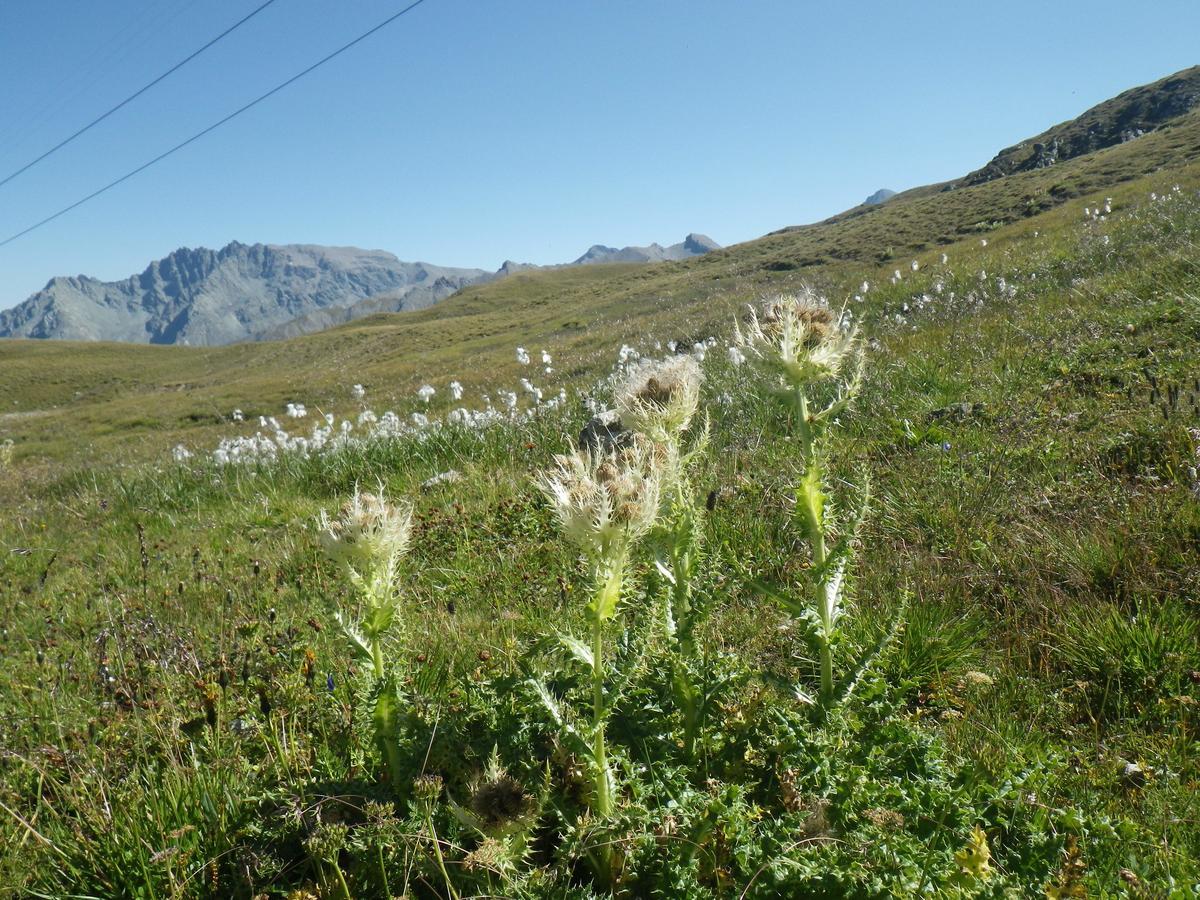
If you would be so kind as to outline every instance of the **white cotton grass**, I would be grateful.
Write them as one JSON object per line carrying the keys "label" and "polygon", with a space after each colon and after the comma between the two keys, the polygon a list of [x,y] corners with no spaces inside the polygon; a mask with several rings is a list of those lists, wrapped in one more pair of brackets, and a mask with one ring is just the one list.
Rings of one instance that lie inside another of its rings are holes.
{"label": "white cotton grass", "polygon": [[417,391],[418,400],[427,405],[435,394],[436,390],[432,385],[424,384]]}
{"label": "white cotton grass", "polygon": [[660,477],[649,449],[644,443],[635,441],[632,445],[606,454],[593,454],[582,448],[555,457],[555,467],[540,478],[539,485],[549,501],[566,537],[585,554],[594,566],[618,565],[633,542],[648,532],[655,522],[659,507]]}

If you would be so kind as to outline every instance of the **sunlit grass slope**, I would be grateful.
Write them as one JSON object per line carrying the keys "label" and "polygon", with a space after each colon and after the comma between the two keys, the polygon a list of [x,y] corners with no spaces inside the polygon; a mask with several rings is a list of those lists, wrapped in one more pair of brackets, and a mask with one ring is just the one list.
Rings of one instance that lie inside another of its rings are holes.
{"label": "sunlit grass slope", "polygon": [[38,465],[57,460],[126,460],[160,455],[175,443],[213,443],[236,407],[251,415],[278,413],[287,401],[301,401],[313,408],[333,408],[345,403],[349,384],[364,383],[379,403],[405,404],[423,381],[457,378],[470,388],[519,377],[512,347],[517,341],[548,348],[577,374],[595,372],[619,345],[649,333],[691,341],[725,327],[734,311],[749,299],[807,281],[826,287],[837,300],[850,295],[860,279],[879,281],[913,257],[926,261],[949,249],[959,259],[986,235],[997,249],[1038,229],[1049,233],[1079,217],[1081,206],[1112,194],[1119,201],[1146,193],[1148,183],[1130,181],[1160,171],[1189,185],[1197,176],[1192,160],[1200,156],[1200,113],[1194,112],[1142,138],[1049,168],[950,191],[935,186],[904,192],[879,207],[860,207],[821,223],[788,230],[686,261],[645,266],[609,265],[530,272],[469,289],[432,308],[414,313],[378,316],[318,334],[286,341],[205,349],[23,341],[0,341],[0,432],[17,442],[17,456]]}

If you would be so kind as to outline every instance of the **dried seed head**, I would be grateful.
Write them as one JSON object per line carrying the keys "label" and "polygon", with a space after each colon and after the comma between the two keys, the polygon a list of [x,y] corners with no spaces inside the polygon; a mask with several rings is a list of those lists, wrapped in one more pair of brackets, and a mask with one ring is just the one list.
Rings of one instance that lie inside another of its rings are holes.
{"label": "dried seed head", "polygon": [[487,829],[497,829],[521,819],[532,811],[534,804],[532,796],[526,792],[521,784],[504,770],[493,771],[473,785],[469,801],[471,810]]}
{"label": "dried seed head", "polygon": [[440,775],[432,774],[425,774],[414,779],[413,792],[415,799],[424,803],[431,803],[439,798],[442,790],[443,780]]}

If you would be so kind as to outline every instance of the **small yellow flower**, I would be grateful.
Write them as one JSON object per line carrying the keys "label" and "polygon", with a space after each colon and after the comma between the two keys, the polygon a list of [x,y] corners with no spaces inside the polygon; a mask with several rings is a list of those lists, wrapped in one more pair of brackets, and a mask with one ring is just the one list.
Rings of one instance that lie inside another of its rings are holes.
{"label": "small yellow flower", "polygon": [[960,875],[975,881],[982,881],[987,879],[991,876],[990,855],[986,834],[979,825],[975,825],[968,839],[967,846],[955,853],[954,858],[956,864],[959,868]]}

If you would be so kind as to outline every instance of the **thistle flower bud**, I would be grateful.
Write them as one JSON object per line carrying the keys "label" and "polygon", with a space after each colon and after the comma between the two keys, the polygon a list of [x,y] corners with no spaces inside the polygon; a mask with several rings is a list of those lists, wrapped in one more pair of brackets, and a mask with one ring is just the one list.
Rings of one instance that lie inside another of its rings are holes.
{"label": "thistle flower bud", "polygon": [[653,441],[661,443],[673,440],[687,428],[698,407],[700,386],[703,378],[699,365],[693,356],[677,355],[661,361],[645,362],[636,367],[615,392],[615,405],[624,427],[644,434]]}
{"label": "thistle flower bud", "polygon": [[331,558],[343,563],[362,576],[378,573],[390,574],[408,546],[411,528],[412,508],[408,505],[391,504],[381,496],[361,491],[356,488],[351,498],[344,503],[336,519],[331,519],[323,510],[318,521],[323,545]]}
{"label": "thistle flower bud", "polygon": [[582,450],[555,457],[556,469],[541,478],[540,486],[550,501],[566,536],[595,562],[612,559],[625,552],[632,542],[646,533],[654,523],[659,505],[660,478],[649,448],[641,441],[606,454],[595,454]]}
{"label": "thistle flower bud", "polygon": [[783,295],[767,300],[759,310],[751,309],[744,330],[738,327],[737,342],[753,354],[778,366],[787,381],[795,387],[820,379],[836,377],[846,359],[855,349],[856,331],[843,329],[834,313],[822,299],[808,288],[797,295]]}

